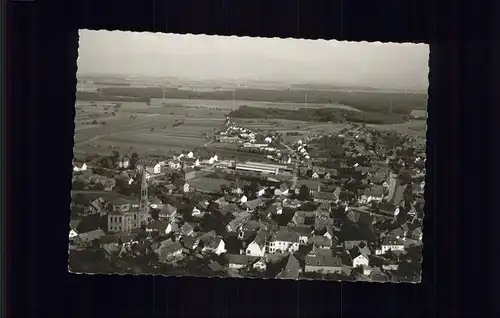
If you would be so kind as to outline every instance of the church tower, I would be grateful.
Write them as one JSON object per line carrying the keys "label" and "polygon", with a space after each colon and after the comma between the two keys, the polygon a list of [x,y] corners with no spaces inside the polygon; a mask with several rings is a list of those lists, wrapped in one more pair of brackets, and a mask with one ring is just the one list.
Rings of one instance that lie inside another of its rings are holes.
{"label": "church tower", "polygon": [[144,168],[142,170],[141,193],[141,196],[139,206],[140,212],[147,213],[149,212],[148,191],[148,186],[146,176],[146,172]]}

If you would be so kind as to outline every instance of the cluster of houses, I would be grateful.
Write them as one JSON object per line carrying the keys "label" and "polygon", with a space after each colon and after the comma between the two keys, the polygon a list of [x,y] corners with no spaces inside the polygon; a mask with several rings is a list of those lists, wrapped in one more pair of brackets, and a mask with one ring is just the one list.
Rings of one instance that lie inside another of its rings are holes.
{"label": "cluster of houses", "polygon": [[[84,202],[79,216],[70,222],[70,250],[76,253],[84,249],[101,249],[109,260],[126,257],[146,257],[153,252],[159,262],[183,267],[193,259],[208,261],[206,268],[216,275],[243,276],[269,272],[269,268],[278,269],[272,276],[293,279],[331,275],[375,280],[417,279],[421,260],[408,257],[409,251],[422,246],[423,192],[424,187],[425,151],[413,151],[414,158],[404,158],[396,168],[388,164],[400,160],[396,152],[383,155],[378,150],[369,163],[344,160],[338,168],[327,168],[316,165],[307,151],[307,145],[314,140],[298,142],[294,150],[309,162],[295,162],[295,167],[282,169],[287,178],[278,178],[279,171],[272,177],[262,178],[262,171],[244,171],[245,177],[231,180],[225,189],[217,187],[210,191],[198,191],[195,181],[203,169],[222,165],[216,153],[202,160],[195,151],[177,155],[168,160],[146,162],[141,160],[133,172],[128,171],[129,183],[140,182],[140,198],[127,198],[120,195],[93,197]],[[226,137],[250,138],[257,136],[249,130],[229,125]],[[159,177],[173,170],[183,172],[177,185],[158,182]],[[341,138],[367,139],[370,134],[369,130],[341,131]],[[169,198],[190,197],[189,204],[179,200],[169,200],[148,194],[152,187],[159,187]],[[122,156],[120,168],[127,169],[129,159]],[[95,218],[93,225],[80,226],[86,218]],[[347,158],[359,158],[361,151],[352,151]],[[90,171],[76,170],[76,178]],[[247,179],[253,172],[255,177],[252,182]],[[407,270],[408,264],[413,264],[412,270]],[[211,220],[213,224],[207,227],[207,220]],[[231,170],[228,163],[224,170]],[[402,274],[401,263],[406,269]],[[237,169],[231,175],[239,174]],[[197,193],[196,200],[191,199]]]}

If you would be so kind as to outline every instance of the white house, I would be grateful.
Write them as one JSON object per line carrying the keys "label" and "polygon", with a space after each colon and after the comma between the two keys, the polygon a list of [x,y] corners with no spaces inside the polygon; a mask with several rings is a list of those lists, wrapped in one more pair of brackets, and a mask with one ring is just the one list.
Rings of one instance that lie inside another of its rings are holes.
{"label": "white house", "polygon": [[260,258],[258,261],[253,264],[253,268],[260,271],[265,271],[267,269],[267,265],[265,259],[266,258]]}
{"label": "white house", "polygon": [[257,196],[259,197],[264,195],[267,188],[263,188],[261,189],[257,192]]}
{"label": "white house", "polygon": [[245,195],[243,195],[240,200],[240,201],[242,204],[247,202],[248,200],[247,196]]}
{"label": "white house", "polygon": [[198,157],[194,163],[195,168],[196,167],[200,166],[200,161]]}
{"label": "white house", "polygon": [[357,255],[359,256],[354,257],[352,261],[353,261],[353,265],[351,265],[355,268],[356,267],[362,266],[364,267],[369,265],[369,261],[368,257],[362,254]]}
{"label": "white house", "polygon": [[274,140],[270,137],[266,137],[265,139],[264,137],[264,141],[268,143],[269,144]]}
{"label": "white house", "polygon": [[211,240],[207,242],[206,240],[205,244],[204,248],[203,246],[202,252],[212,252],[218,255],[225,253],[226,253],[225,244],[224,240],[220,238],[216,238],[218,239]]}
{"label": "white house", "polygon": [[153,168],[153,174],[160,174],[161,172],[161,167],[160,163],[157,163]]}
{"label": "white house", "polygon": [[193,152],[189,152],[186,156],[188,158],[193,158],[194,155]]}
{"label": "white house", "polygon": [[315,171],[312,175],[312,179],[318,179],[319,177],[318,173],[316,172]]}
{"label": "white house", "polygon": [[405,247],[403,241],[399,239],[395,238],[386,237],[383,241],[381,245],[381,253],[384,254],[389,251],[404,251]]}
{"label": "white house", "polygon": [[130,178],[128,182],[129,186],[130,185],[135,181],[133,178]]}
{"label": "white house", "polygon": [[73,230],[70,230],[69,234],[69,238],[70,240],[78,236],[78,234],[75,230],[71,229]]}
{"label": "white house", "polygon": [[183,191],[184,193],[188,193],[190,190],[190,185],[187,183],[185,183],[183,187]]}
{"label": "white house", "polygon": [[246,249],[245,254],[251,256],[257,256],[261,257],[265,256],[266,248],[266,233],[264,232],[259,232],[256,236],[254,240],[248,245]]}
{"label": "white house", "polygon": [[192,212],[192,216],[195,217],[201,217],[205,214],[199,209],[200,208],[194,207]]}
{"label": "white house", "polygon": [[269,243],[269,251],[271,254],[278,253],[283,253],[288,252],[293,253],[299,251],[299,234],[291,232],[281,230],[283,231],[279,231]]}
{"label": "white house", "polygon": [[79,167],[75,165],[73,169],[73,171],[77,172],[80,171],[85,171],[87,170],[87,166],[86,163],[83,163],[81,167]]}

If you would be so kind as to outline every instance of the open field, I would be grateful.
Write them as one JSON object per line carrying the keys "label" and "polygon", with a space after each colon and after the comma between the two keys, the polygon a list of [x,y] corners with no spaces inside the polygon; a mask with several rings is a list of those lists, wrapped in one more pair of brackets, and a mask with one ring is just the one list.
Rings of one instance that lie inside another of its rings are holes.
{"label": "open field", "polygon": [[224,185],[229,185],[230,183],[229,181],[222,179],[221,179],[202,177],[203,178],[198,178],[190,180],[190,186],[201,190],[215,192],[220,191],[221,186]]}
{"label": "open field", "polygon": [[[157,87],[102,87],[99,92],[77,92],[77,99],[90,101],[107,100],[122,100],[133,99],[144,102],[153,99],[159,99],[165,96],[182,104],[190,103],[207,103],[207,101],[217,101],[216,106],[228,108],[233,108],[256,101],[260,104],[268,102],[274,103],[304,105],[306,95],[309,104],[337,104],[350,106],[363,111],[384,112],[391,108],[394,113],[408,114],[412,109],[427,109],[427,94],[423,92],[397,92],[360,90],[322,90],[264,89],[238,88],[234,90],[230,89],[225,91],[201,91],[172,88],[164,88]],[[238,103],[233,103],[233,99],[239,100]],[[224,99],[225,103],[221,103]]]}
{"label": "open field", "polygon": [[407,135],[419,137],[425,137],[427,130],[427,125],[426,120],[413,120],[405,123],[400,124],[388,125],[365,125],[368,127],[374,129],[382,130],[387,131],[395,131]]}
{"label": "open field", "polygon": [[[213,134],[214,129],[220,129],[224,122],[225,118],[221,113],[208,109],[188,108],[176,107],[171,109],[148,106],[144,103],[123,103],[119,109],[110,108],[106,110],[107,104],[99,104],[95,107],[81,102],[77,102],[78,108],[75,119],[75,153],[81,153],[85,152],[105,154],[109,153],[116,147],[122,154],[136,152],[143,154],[166,154],[202,146],[207,143],[207,136]],[[95,120],[98,124],[91,124]],[[115,115],[110,115],[113,110]]]}

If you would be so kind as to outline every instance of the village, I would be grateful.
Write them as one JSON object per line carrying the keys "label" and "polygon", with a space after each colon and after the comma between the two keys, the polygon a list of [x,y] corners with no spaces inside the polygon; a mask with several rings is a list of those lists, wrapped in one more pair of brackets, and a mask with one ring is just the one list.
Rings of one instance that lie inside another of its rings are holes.
{"label": "village", "polygon": [[122,156],[115,150],[110,156],[90,155],[84,161],[74,161],[71,215],[69,234],[69,267],[72,272],[155,274],[182,276],[199,276],[399,282],[419,282],[421,273],[426,152],[425,140],[390,131],[380,131],[356,123],[335,133],[315,135],[301,134],[292,140],[284,133],[273,131],[253,131],[227,118],[223,128],[215,132],[208,143],[234,146],[238,156],[226,156],[215,148],[198,147],[170,157]]}

